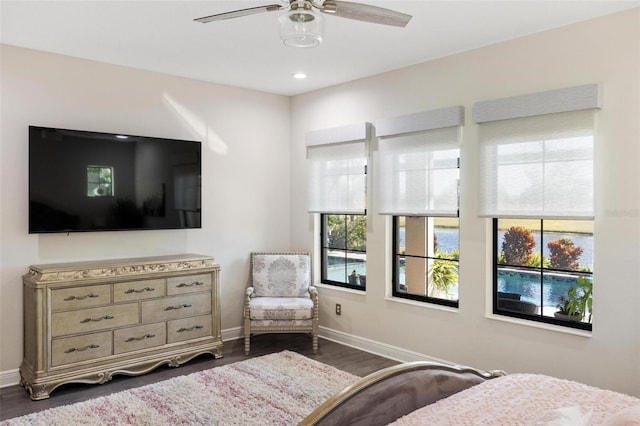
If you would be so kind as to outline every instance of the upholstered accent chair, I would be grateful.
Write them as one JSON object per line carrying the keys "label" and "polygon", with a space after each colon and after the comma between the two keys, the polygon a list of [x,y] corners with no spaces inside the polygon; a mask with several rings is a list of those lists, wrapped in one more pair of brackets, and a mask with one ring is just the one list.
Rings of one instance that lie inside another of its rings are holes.
{"label": "upholstered accent chair", "polygon": [[251,259],[250,283],[246,291],[244,311],[245,352],[248,356],[250,349],[250,339],[252,334],[269,333],[311,333],[313,353],[317,353],[318,345],[318,296],[317,289],[311,285],[311,254],[307,252],[251,252]]}

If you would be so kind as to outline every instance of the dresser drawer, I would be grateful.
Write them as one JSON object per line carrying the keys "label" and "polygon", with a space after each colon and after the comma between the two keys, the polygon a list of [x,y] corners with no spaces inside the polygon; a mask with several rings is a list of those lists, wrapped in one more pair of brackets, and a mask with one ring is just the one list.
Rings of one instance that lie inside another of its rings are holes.
{"label": "dresser drawer", "polygon": [[168,334],[167,339],[168,343],[173,343],[212,335],[212,319],[211,315],[200,316],[170,321],[168,323]]}
{"label": "dresser drawer", "polygon": [[53,312],[58,311],[92,307],[96,306],[107,305],[111,303],[111,285],[99,285],[78,287],[58,289],[51,290],[51,308]]}
{"label": "dresser drawer", "polygon": [[123,326],[138,324],[138,303],[125,304],[58,313],[52,314],[52,336],[58,336],[89,332]]}
{"label": "dresser drawer", "polygon": [[189,275],[167,278],[167,294],[170,295],[207,291],[211,290],[211,274],[200,274],[196,275]]}
{"label": "dresser drawer", "polygon": [[211,293],[202,293],[190,295],[167,297],[165,299],[142,302],[142,322],[149,323],[183,318],[189,316],[207,314],[211,312]]}
{"label": "dresser drawer", "polygon": [[162,323],[148,324],[140,326],[114,330],[114,354],[117,354],[164,345],[166,342],[166,323]]}
{"label": "dresser drawer", "polygon": [[128,282],[119,283],[114,285],[114,303],[133,301],[164,296],[165,294],[165,279],[157,279],[155,280],[148,280]]}
{"label": "dresser drawer", "polygon": [[107,332],[95,333],[75,337],[55,339],[52,342],[52,366],[57,366],[105,357],[112,354],[112,335],[110,331]]}

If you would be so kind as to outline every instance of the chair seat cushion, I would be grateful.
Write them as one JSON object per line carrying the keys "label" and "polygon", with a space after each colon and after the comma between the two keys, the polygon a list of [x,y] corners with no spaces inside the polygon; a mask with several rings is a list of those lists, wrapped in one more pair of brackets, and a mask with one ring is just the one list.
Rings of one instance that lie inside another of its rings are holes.
{"label": "chair seat cushion", "polygon": [[254,297],[249,301],[250,315],[251,320],[295,320],[312,319],[313,302],[310,298],[288,297]]}

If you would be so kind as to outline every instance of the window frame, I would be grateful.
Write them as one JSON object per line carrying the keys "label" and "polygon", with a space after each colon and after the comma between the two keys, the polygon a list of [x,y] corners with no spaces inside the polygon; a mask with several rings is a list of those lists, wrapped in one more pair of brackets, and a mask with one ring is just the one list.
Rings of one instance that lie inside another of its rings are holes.
{"label": "window frame", "polygon": [[[497,315],[511,317],[531,321],[549,324],[581,330],[592,331],[593,322],[573,321],[560,319],[544,315],[542,308],[544,308],[539,306],[539,313],[535,314],[529,314],[499,309],[498,304],[498,281],[499,261],[498,232],[499,234],[498,223],[499,219],[510,219],[505,217],[499,218],[492,218],[492,223],[493,241],[492,246],[493,250],[492,259],[492,314]],[[580,276],[590,276],[593,283],[593,271],[572,271],[555,268],[545,268],[543,260],[543,250],[541,247],[541,260],[539,268],[530,266],[516,266],[525,270],[537,271],[540,275],[540,288],[542,293],[544,284],[545,274],[556,272],[561,272],[574,274]],[[541,239],[544,234],[544,218],[539,218],[540,224],[540,229]],[[543,246],[546,243],[543,238],[541,242]],[[530,218],[522,220],[533,220]]]}
{"label": "window frame", "polygon": [[[399,216],[394,215],[392,218],[392,236],[393,240],[392,255],[392,296],[397,298],[432,304],[454,308],[459,308],[459,299],[453,300],[431,297],[427,294],[423,295],[405,292],[401,292],[398,288],[399,284],[399,265],[400,257],[407,257],[407,255],[399,253],[399,225],[400,217],[407,217],[407,215]],[[438,260],[442,258],[427,256],[415,256],[411,255],[412,258],[417,258]],[[459,271],[460,258],[456,259],[443,259],[457,262]],[[422,217],[426,219],[430,217],[435,218],[435,216],[412,216],[415,217]],[[425,278],[425,283],[428,289],[428,283],[426,275]],[[459,251],[459,233],[458,235],[458,253]],[[459,216],[458,219],[458,234],[459,232]],[[458,280],[458,288],[460,284]]]}
{"label": "window frame", "polygon": [[361,216],[368,220],[367,213],[360,214],[328,213],[320,213],[320,251],[321,255],[320,270],[320,282],[323,284],[355,290],[362,291],[366,291],[366,280],[364,285],[352,285],[347,282],[334,281],[327,278],[328,260],[328,251],[331,250],[341,251],[346,254],[351,253],[364,253],[365,257],[365,267],[367,262],[366,257],[367,253],[366,246],[366,234],[365,237],[365,251],[346,248],[342,249],[330,248],[325,237],[326,231],[327,216]]}

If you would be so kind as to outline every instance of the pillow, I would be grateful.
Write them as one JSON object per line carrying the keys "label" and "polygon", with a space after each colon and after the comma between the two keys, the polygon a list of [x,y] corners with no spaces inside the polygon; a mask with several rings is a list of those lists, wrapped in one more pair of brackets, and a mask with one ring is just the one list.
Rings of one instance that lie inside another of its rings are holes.
{"label": "pillow", "polygon": [[615,414],[607,419],[603,424],[603,426],[640,426],[640,405],[626,408],[619,411]]}
{"label": "pillow", "polygon": [[580,406],[571,406],[548,411],[544,413],[541,417],[534,420],[528,423],[528,426],[588,426],[593,413],[591,410],[585,413],[582,410]]}

